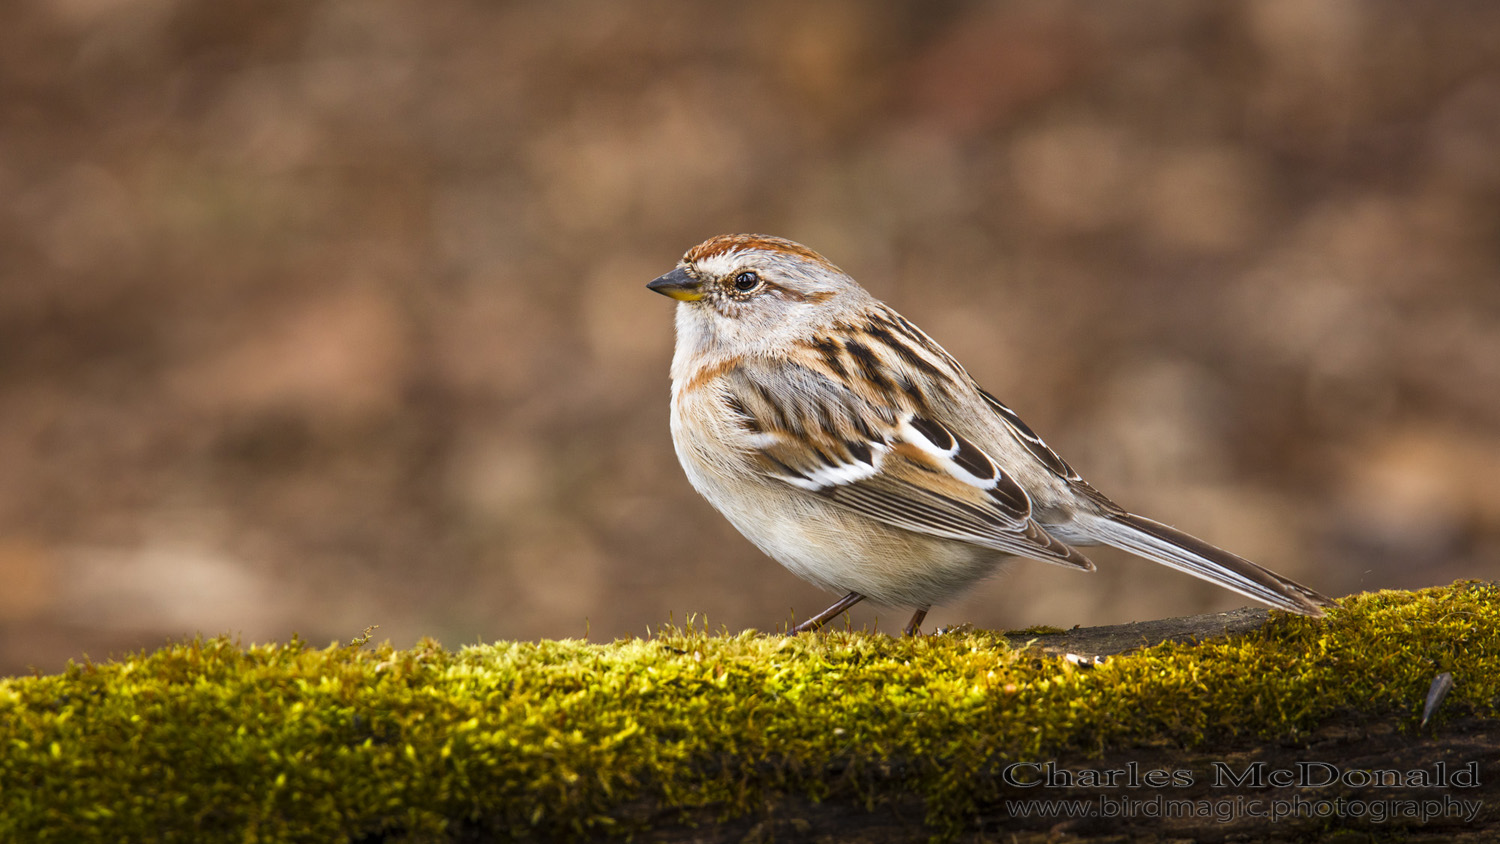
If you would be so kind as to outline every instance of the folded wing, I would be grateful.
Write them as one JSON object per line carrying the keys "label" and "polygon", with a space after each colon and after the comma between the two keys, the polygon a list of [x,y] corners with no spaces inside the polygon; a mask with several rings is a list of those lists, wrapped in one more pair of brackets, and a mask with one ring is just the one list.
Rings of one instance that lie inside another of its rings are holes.
{"label": "folded wing", "polygon": [[[940,423],[909,411],[887,420],[851,409],[848,396],[819,408],[789,407],[764,390],[731,397],[731,406],[741,417],[753,443],[752,457],[762,474],[882,523],[921,534],[957,540],[1019,556],[1091,571],[1095,566],[1078,551],[1049,534],[1031,518],[1031,502],[1023,489],[977,446]],[[805,405],[808,391],[801,391],[798,403]]]}

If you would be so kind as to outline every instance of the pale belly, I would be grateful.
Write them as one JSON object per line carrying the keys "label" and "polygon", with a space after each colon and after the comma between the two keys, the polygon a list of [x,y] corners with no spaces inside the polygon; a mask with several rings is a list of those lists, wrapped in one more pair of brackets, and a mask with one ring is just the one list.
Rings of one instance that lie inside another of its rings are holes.
{"label": "pale belly", "polygon": [[1010,557],[996,550],[890,527],[784,483],[751,474],[741,462],[724,459],[733,449],[703,446],[709,431],[686,431],[674,407],[672,436],[681,462],[691,484],[750,541],[797,576],[833,593],[857,592],[875,603],[900,607],[923,607],[941,604],[997,570]]}

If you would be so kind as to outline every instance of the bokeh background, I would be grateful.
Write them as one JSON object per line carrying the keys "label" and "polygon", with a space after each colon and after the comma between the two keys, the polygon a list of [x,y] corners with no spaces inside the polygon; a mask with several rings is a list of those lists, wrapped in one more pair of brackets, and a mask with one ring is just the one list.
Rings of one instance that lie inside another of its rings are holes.
{"label": "bokeh background", "polygon": [[[1347,0],[1067,2],[394,2],[390,0],[15,0],[0,7],[0,671],[48,670],[199,632],[261,640],[353,638],[367,625],[402,647],[427,634],[451,646],[504,638],[638,635],[670,619],[766,630],[831,601],[754,550],[688,488],[666,427],[672,304],[642,287],[700,239],[735,230],[787,235],[821,251],[934,335],[1100,488],[1125,505],[1225,545],[1330,594],[1500,576],[1500,5]],[[1239,597],[1118,553],[1097,552],[1093,577],[1025,562],[930,617],[930,625],[1098,624],[1240,607]],[[853,623],[898,631],[906,612],[859,607]]]}

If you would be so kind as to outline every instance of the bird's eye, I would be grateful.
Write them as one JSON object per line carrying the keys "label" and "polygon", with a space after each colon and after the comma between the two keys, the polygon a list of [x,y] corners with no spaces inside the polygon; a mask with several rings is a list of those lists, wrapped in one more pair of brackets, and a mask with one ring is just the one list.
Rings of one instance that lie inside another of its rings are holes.
{"label": "bird's eye", "polygon": [[758,276],[755,272],[747,271],[738,274],[734,280],[734,285],[737,290],[742,291],[748,291],[756,287],[760,281]]}

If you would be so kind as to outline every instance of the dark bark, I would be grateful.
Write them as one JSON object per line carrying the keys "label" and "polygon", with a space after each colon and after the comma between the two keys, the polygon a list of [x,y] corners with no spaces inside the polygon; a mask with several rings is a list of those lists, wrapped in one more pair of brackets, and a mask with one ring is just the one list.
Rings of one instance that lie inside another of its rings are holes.
{"label": "dark bark", "polygon": [[1089,628],[1078,628],[1060,633],[1032,635],[1021,633],[1008,635],[1015,647],[1030,647],[1052,655],[1061,656],[1071,654],[1083,657],[1107,656],[1166,642],[1192,642],[1220,636],[1245,634],[1261,627],[1269,618],[1270,610],[1258,608],[1246,608],[1229,612]]}

